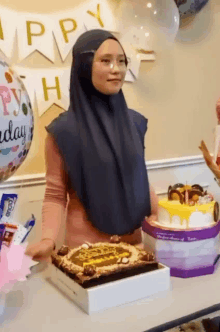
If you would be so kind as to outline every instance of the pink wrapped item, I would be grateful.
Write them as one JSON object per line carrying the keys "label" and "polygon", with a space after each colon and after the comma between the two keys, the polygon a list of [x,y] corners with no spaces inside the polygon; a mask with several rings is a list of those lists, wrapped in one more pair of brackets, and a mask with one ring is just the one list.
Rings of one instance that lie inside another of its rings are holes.
{"label": "pink wrapped item", "polygon": [[18,245],[11,243],[10,248],[2,244],[0,255],[0,294],[9,292],[13,287],[14,284],[19,281],[25,281],[28,274],[30,274],[30,267],[34,265],[33,260],[29,256],[25,255],[25,251],[28,244],[26,241],[26,243]]}

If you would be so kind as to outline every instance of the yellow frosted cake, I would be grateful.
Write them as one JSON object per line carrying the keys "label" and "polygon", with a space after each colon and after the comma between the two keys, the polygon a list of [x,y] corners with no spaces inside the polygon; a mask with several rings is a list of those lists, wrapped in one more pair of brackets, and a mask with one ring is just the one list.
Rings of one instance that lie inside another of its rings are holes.
{"label": "yellow frosted cake", "polygon": [[169,186],[168,191],[168,198],[165,198],[159,201],[158,218],[157,224],[165,227],[172,228],[180,228],[184,229],[195,228],[210,227],[214,225],[218,221],[219,211],[219,207],[217,202],[215,202],[212,195],[203,190],[201,186],[196,184],[191,186],[189,185],[177,184],[173,186]]}

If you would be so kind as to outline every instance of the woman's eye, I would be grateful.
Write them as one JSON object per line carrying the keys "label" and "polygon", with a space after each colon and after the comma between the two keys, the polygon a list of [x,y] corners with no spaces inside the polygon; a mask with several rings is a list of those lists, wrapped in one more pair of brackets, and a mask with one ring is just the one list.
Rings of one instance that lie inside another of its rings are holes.
{"label": "woman's eye", "polygon": [[111,62],[110,61],[109,59],[102,59],[102,62],[107,63]]}
{"label": "woman's eye", "polygon": [[121,59],[120,62],[121,63],[125,63],[125,59]]}

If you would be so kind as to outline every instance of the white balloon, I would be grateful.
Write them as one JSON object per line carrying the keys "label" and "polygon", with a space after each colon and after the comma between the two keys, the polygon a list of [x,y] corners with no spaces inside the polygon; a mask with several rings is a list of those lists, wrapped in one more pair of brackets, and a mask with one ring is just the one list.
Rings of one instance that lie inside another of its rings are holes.
{"label": "white balloon", "polygon": [[175,0],[121,0],[120,4],[116,12],[118,27],[118,31],[120,32],[121,36],[120,40],[126,41],[133,45],[137,49],[143,49],[147,51],[159,51],[170,44],[174,41],[179,28],[179,24],[180,20],[179,11],[174,1]]}

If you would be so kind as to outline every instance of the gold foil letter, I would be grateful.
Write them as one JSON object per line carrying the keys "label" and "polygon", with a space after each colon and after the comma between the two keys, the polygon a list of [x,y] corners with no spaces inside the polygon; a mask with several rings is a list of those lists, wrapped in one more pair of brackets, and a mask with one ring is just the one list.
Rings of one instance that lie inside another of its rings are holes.
{"label": "gold foil letter", "polygon": [[94,13],[89,10],[88,9],[87,13],[96,18],[97,18],[99,23],[101,27],[105,27],[104,26],[103,22],[100,16],[100,4],[97,4],[97,14]]}
{"label": "gold foil letter", "polygon": [[[75,20],[70,18],[66,18],[68,19],[60,20],[59,22],[63,36],[66,43],[69,43],[69,40],[67,35],[69,34],[67,33],[70,33],[76,30],[77,28],[77,24]],[[66,30],[64,24],[64,22],[72,22],[73,26],[73,28],[69,30]]]}
{"label": "gold foil letter", "polygon": [[0,21],[0,39],[3,40],[4,40],[4,36],[2,27],[1,18]]}
{"label": "gold foil letter", "polygon": [[[42,36],[44,34],[45,30],[45,28],[43,24],[39,22],[30,21],[26,21],[27,29],[27,33],[28,45],[32,45],[32,36]],[[40,33],[31,33],[31,24],[36,24],[40,26],[41,28],[41,29]]]}
{"label": "gold foil letter", "polygon": [[55,87],[47,87],[46,84],[46,79],[44,78],[42,78],[42,82],[43,86],[44,94],[45,101],[48,101],[49,99],[48,94],[48,90],[51,90],[56,89],[57,91],[57,98],[60,99],[61,99],[61,92],[60,88],[59,79],[58,77],[55,77],[55,81],[56,83]]}

